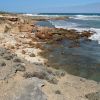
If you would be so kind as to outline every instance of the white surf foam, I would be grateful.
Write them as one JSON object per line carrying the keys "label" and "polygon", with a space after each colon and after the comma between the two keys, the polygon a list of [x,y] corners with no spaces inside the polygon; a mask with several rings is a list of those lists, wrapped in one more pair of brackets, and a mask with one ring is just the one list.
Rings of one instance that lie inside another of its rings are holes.
{"label": "white surf foam", "polygon": [[[33,16],[33,14],[22,14],[25,16]],[[37,15],[37,14],[36,13],[36,15]]]}
{"label": "white surf foam", "polygon": [[92,28],[90,29],[96,32],[96,33],[89,38],[96,41],[98,41],[98,44],[100,44],[100,29]]}
{"label": "white surf foam", "polygon": [[59,23],[57,23],[50,21],[56,28],[70,29],[74,29],[80,32],[84,31],[85,30],[89,31],[89,30],[94,32],[94,33],[89,39],[93,40],[98,41],[99,45],[100,43],[100,28],[80,28],[76,26],[79,26],[75,23],[70,23],[69,25],[69,23],[66,25],[62,25]]}
{"label": "white surf foam", "polygon": [[36,14],[24,14],[22,15],[27,16],[40,17],[47,17],[48,18],[59,17],[59,15],[48,15]]}
{"label": "white surf foam", "polygon": [[85,20],[100,20],[100,16],[96,15],[76,15],[70,18],[76,19]]}
{"label": "white surf foam", "polygon": [[80,26],[76,23],[71,22],[67,22],[63,20],[59,21],[61,20],[57,21],[48,21],[57,28],[65,28],[63,29],[70,28],[77,27]]}

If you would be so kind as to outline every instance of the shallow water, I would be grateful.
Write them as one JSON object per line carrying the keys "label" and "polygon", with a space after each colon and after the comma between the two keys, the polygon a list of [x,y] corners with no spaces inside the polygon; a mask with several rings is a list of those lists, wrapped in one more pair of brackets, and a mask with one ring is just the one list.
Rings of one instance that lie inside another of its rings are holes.
{"label": "shallow water", "polygon": [[40,21],[35,24],[38,26],[47,27],[54,28],[56,26],[52,25],[49,21]]}
{"label": "shallow water", "polygon": [[[47,59],[48,59],[48,65],[50,65],[50,66],[58,69],[62,69],[73,75],[79,76],[85,78],[92,80],[94,80],[100,82],[100,44],[98,44],[98,41],[94,41],[94,40],[98,40],[97,38],[95,39],[91,40],[93,41],[88,41],[80,40],[80,47],[76,48],[69,48],[69,47],[71,43],[72,42],[68,40],[64,40],[54,44],[47,44],[43,46],[47,49],[42,54],[42,56]],[[48,21],[47,20],[46,25],[45,22],[44,21],[40,22],[39,21],[38,25],[44,26],[44,23],[45,25],[45,26],[51,27],[52,25],[53,24]],[[89,22],[93,24],[93,21],[90,21],[90,20],[86,22],[84,20],[83,26],[87,24],[88,26],[88,22]],[[66,21],[55,21],[58,23],[63,24],[61,23]],[[67,24],[69,25],[68,21],[64,24],[67,25]],[[99,33],[100,32],[98,32],[97,37]],[[78,19],[77,21],[79,21]],[[70,20],[69,21],[70,23]]]}
{"label": "shallow water", "polygon": [[100,45],[98,45],[96,41],[82,41],[80,45],[80,47],[76,48],[69,48],[68,45],[70,45],[70,41],[62,40],[64,41],[51,45],[52,44],[47,44],[45,45],[46,51],[41,55],[44,57],[48,59],[48,64],[52,67],[59,69],[62,69],[66,71],[71,74],[82,77],[93,80],[98,81],[100,81]]}

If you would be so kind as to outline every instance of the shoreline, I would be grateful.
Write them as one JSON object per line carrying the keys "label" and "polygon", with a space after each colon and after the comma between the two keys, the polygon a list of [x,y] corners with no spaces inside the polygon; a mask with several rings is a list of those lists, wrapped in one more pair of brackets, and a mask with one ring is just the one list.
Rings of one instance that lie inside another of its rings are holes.
{"label": "shoreline", "polygon": [[[83,100],[92,100],[91,97],[86,96],[89,94],[93,95],[91,94],[93,93],[100,92],[100,83],[90,80],[76,76],[68,74],[68,73],[62,70],[51,68],[53,67],[48,67],[46,66],[47,62],[47,59],[45,59],[41,56],[38,54],[44,50],[44,47],[40,44],[43,43],[47,43],[48,40],[50,44],[56,41],[59,41],[64,38],[68,39],[72,41],[76,40],[75,42],[76,44],[70,46],[71,48],[80,46],[78,45],[76,41],[78,41],[81,37],[86,39],[87,40],[93,33],[89,32],[90,31],[85,31],[80,35],[79,36],[75,30],[66,30],[62,29],[38,27],[34,25],[37,21],[38,20],[34,20],[30,17],[17,16],[17,18],[10,15],[10,18],[6,18],[6,16],[2,22],[0,29],[0,48],[2,48],[10,50],[10,52],[7,57],[11,54],[11,53],[16,55],[15,58],[11,58],[11,60],[5,60],[5,55],[1,55],[1,59],[2,59],[11,67],[1,67],[1,71],[0,73],[6,73],[3,79],[4,74],[2,74],[2,76],[3,80],[0,80],[0,87],[1,91],[0,98],[2,98],[2,100],[28,100],[26,99],[33,100]],[[13,69],[13,67],[11,64],[22,64],[20,67],[18,65],[16,69]],[[63,33],[64,33],[64,34],[59,37],[59,34]],[[14,59],[18,56],[17,61],[16,59],[14,63]],[[6,50],[2,50],[4,51],[2,52],[6,54]],[[100,96],[96,96],[97,100],[99,100],[98,97]],[[9,72],[8,74],[7,72],[6,74],[8,68]],[[40,98],[36,97],[40,96]],[[52,41],[49,40],[53,39],[52,40]],[[21,62],[19,61],[22,60]],[[34,95],[29,95],[32,94]]]}

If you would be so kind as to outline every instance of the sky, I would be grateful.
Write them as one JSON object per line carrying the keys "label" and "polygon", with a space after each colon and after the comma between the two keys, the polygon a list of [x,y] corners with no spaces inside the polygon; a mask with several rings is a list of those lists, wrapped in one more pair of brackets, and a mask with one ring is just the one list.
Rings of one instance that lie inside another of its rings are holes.
{"label": "sky", "polygon": [[[100,12],[100,0],[0,0],[0,11],[18,12],[34,13],[38,13],[53,12],[57,12],[57,13],[61,12],[65,13],[69,12],[67,13],[72,12],[87,12],[88,9],[88,12],[92,12],[90,11],[96,12]],[[93,9],[91,11],[91,8],[95,8]]]}

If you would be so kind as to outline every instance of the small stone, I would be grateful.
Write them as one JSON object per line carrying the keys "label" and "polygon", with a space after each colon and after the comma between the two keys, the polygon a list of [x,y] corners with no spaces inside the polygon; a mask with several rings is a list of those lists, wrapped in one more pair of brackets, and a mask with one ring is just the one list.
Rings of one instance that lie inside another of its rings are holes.
{"label": "small stone", "polygon": [[47,81],[53,84],[57,84],[58,82],[58,81],[54,76],[50,75],[48,75],[46,79],[49,80]]}
{"label": "small stone", "polygon": [[22,54],[25,54],[27,52],[24,50],[22,50]]}
{"label": "small stone", "polygon": [[35,55],[36,54],[32,53],[28,56],[33,57],[35,57]]}
{"label": "small stone", "polygon": [[65,76],[65,71],[59,70],[60,71],[56,71],[55,73],[58,77],[62,77]]}
{"label": "small stone", "polygon": [[4,52],[0,52],[0,56],[3,56],[4,54]]}
{"label": "small stone", "polygon": [[6,63],[5,62],[1,62],[0,65],[1,67],[6,66]]}
{"label": "small stone", "polygon": [[81,83],[82,82],[85,82],[85,79],[80,78]]}
{"label": "small stone", "polygon": [[56,90],[55,93],[56,94],[61,94],[60,90]]}
{"label": "small stone", "polygon": [[13,61],[16,62],[21,62],[21,59],[18,58],[14,58]]}
{"label": "small stone", "polygon": [[4,58],[7,60],[11,60],[13,57],[12,55],[6,54],[5,56],[4,54]]}
{"label": "small stone", "polygon": [[19,71],[25,71],[26,70],[24,65],[20,64],[18,64],[14,66],[16,72]]}
{"label": "small stone", "polygon": [[12,49],[15,49],[15,47],[13,46],[9,47]]}
{"label": "small stone", "polygon": [[40,79],[45,79],[46,74],[43,72],[36,72],[32,73],[28,72],[24,74],[24,77],[27,78],[36,77]]}

